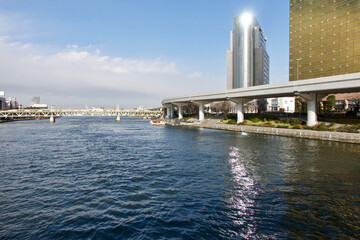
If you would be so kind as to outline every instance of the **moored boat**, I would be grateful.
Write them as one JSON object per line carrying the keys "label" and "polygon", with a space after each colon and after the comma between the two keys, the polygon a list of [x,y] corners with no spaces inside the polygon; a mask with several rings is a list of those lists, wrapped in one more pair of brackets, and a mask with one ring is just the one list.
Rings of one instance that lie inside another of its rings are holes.
{"label": "moored boat", "polygon": [[151,120],[150,123],[152,125],[166,125],[166,121],[164,120]]}

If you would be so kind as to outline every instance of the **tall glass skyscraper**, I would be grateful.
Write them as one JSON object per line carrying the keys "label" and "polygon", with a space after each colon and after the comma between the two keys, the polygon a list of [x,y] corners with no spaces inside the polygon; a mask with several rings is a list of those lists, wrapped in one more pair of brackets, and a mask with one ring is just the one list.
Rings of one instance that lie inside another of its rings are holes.
{"label": "tall glass skyscraper", "polygon": [[230,48],[227,52],[227,89],[241,88],[258,85],[269,84],[269,57],[266,51],[266,38],[255,16],[245,13],[246,14],[239,15],[234,18],[234,29],[230,33]]}
{"label": "tall glass skyscraper", "polygon": [[321,77],[360,72],[360,0],[290,0],[290,56],[289,73],[290,81]]}

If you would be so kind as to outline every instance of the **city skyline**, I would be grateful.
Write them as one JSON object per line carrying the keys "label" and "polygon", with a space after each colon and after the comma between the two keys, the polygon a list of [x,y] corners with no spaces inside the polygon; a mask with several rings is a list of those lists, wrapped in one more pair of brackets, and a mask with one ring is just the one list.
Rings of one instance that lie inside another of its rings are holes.
{"label": "city skyline", "polygon": [[225,3],[202,1],[195,3],[188,1],[177,4],[160,1],[149,3],[143,1],[129,2],[113,2],[101,3],[79,1],[75,3],[68,1],[57,2],[35,1],[30,4],[25,1],[10,2],[0,1],[0,49],[2,49],[0,56],[2,77],[0,83],[7,96],[15,96],[23,105],[30,104],[32,96],[41,96],[42,102],[59,106],[80,106],[89,105],[111,107],[118,105],[122,107],[134,107],[141,105],[148,107],[159,107],[161,99],[168,96],[220,90],[226,89],[226,51],[228,47],[228,33],[232,28],[234,16],[246,12],[250,12],[257,16],[268,37],[267,50],[271,58],[270,83],[288,82],[289,2],[285,1],[257,1],[247,2],[229,1]]}

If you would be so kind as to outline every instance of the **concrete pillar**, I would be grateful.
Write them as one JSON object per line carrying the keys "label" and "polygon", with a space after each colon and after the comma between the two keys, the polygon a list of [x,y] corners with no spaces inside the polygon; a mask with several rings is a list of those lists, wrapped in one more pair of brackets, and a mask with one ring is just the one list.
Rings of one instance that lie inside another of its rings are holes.
{"label": "concrete pillar", "polygon": [[168,110],[166,111],[167,113],[165,118],[168,119],[170,118],[170,107],[165,108]]}
{"label": "concrete pillar", "polygon": [[317,124],[319,122],[317,122],[316,105],[316,98],[307,101],[307,126],[309,126],[311,127]]}
{"label": "concrete pillar", "polygon": [[243,103],[242,99],[240,100],[236,103],[237,109],[237,123],[242,123],[244,120],[244,114]]}
{"label": "concrete pillar", "polygon": [[242,98],[237,98],[233,99],[228,99],[231,101],[235,103],[236,103],[237,120],[237,123],[242,123],[244,120],[244,103],[247,102],[248,102],[252,99]]}
{"label": "concrete pillar", "polygon": [[173,105],[171,105],[170,110],[170,118],[172,119],[174,116],[174,109]]}
{"label": "concrete pillar", "polygon": [[119,122],[120,122],[120,113],[118,113],[116,117],[116,121]]}
{"label": "concrete pillar", "polygon": [[55,118],[53,114],[51,114],[50,119],[50,123],[55,123]]}
{"label": "concrete pillar", "polygon": [[317,115],[316,111],[317,107],[317,98],[318,96],[322,98],[321,95],[319,95],[315,93],[299,93],[298,95],[307,101],[307,126],[309,126],[311,127],[317,124]]}
{"label": "concrete pillar", "polygon": [[181,119],[183,118],[183,110],[182,105],[178,105],[178,118]]}
{"label": "concrete pillar", "polygon": [[163,105],[162,108],[162,114],[164,118],[166,118],[165,111],[166,109]]}
{"label": "concrete pillar", "polygon": [[203,103],[199,103],[199,121],[205,120],[204,119],[204,104]]}

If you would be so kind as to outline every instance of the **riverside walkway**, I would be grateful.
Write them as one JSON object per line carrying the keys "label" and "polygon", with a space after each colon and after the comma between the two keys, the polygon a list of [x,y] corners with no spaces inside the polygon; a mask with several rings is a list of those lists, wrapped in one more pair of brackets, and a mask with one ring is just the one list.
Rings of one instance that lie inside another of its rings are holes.
{"label": "riverside walkway", "polygon": [[342,142],[353,143],[360,144],[360,133],[331,132],[333,131],[318,131],[302,129],[287,129],[281,128],[267,127],[244,125],[236,125],[221,123],[220,124],[219,119],[207,119],[202,121],[187,122],[176,120],[171,121],[168,125],[173,126],[180,126],[202,128],[241,132],[260,134],[273,135],[306,139],[326,140],[327,141]]}

